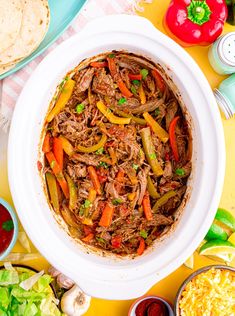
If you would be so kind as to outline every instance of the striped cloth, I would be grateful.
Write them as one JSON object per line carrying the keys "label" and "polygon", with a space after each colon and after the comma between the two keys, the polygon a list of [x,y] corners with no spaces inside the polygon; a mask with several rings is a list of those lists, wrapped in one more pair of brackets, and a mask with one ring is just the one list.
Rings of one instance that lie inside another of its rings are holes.
{"label": "striped cloth", "polygon": [[142,1],[138,0],[114,0],[110,1],[104,0],[88,0],[87,3],[71,26],[67,29],[57,41],[41,55],[32,61],[23,68],[14,74],[1,81],[0,82],[0,128],[7,132],[10,123],[15,105],[18,97],[24,85],[34,70],[43,58],[58,45],[62,42],[81,30],[87,22],[97,17],[111,14],[126,13],[134,13],[136,9],[141,11],[142,7],[140,6],[140,2],[151,3],[151,0],[146,0]]}

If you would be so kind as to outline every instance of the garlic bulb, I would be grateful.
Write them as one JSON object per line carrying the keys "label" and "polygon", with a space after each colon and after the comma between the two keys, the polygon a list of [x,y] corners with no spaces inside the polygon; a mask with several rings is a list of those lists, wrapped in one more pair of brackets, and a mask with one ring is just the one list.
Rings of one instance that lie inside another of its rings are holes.
{"label": "garlic bulb", "polygon": [[57,277],[57,282],[59,286],[65,289],[69,289],[73,287],[75,283],[73,283],[75,282],[63,274],[59,274]]}
{"label": "garlic bulb", "polygon": [[80,316],[84,314],[88,309],[90,305],[90,303],[91,297],[86,295],[85,294],[77,285],[74,285],[71,289],[64,294],[61,301],[61,307],[63,312],[69,316]]}

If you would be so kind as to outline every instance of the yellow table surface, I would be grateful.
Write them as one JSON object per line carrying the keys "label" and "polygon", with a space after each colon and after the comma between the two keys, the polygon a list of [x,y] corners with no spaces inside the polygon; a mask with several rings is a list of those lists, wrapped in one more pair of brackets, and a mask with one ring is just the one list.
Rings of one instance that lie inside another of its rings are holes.
{"label": "yellow table surface", "polygon": [[[223,119],[223,123],[226,142],[226,152],[227,156],[226,173],[223,193],[221,199],[220,206],[232,211],[235,216],[235,130],[235,121],[232,119],[227,121]],[[158,283],[150,289],[148,293],[162,296],[167,298],[173,302],[177,291],[180,285],[188,275],[193,271],[182,265],[180,268]],[[89,316],[126,316],[132,301],[111,301],[96,299],[92,299],[90,310],[84,315]],[[186,49],[188,52],[195,60],[201,68],[210,83],[212,87],[216,87],[224,78],[215,73],[209,64],[207,56],[208,51],[208,47],[193,47]],[[170,0],[156,0],[151,4],[145,5],[145,10],[141,15],[147,18],[160,30],[164,32],[162,21],[164,14],[169,4]],[[6,159],[0,159],[0,196],[4,198],[12,204],[12,201],[9,189],[7,177],[7,166]],[[195,253],[195,263],[194,270],[206,265],[217,263]],[[45,259],[39,259],[39,260],[26,263],[38,269],[45,269],[49,266]],[[235,28],[226,24],[224,32],[234,31]],[[13,251],[24,251],[18,242]]]}

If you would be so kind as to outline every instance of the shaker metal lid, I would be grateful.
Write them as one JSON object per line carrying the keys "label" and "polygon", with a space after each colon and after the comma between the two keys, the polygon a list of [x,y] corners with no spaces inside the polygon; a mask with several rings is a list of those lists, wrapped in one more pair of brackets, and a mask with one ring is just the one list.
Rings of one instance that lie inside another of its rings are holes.
{"label": "shaker metal lid", "polygon": [[221,37],[218,47],[218,53],[221,60],[225,63],[230,66],[235,67],[235,32],[231,32]]}

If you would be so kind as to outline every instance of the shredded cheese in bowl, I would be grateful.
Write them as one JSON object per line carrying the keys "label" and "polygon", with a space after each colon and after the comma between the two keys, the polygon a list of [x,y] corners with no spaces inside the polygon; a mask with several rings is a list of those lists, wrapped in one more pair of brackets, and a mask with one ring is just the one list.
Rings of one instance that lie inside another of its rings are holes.
{"label": "shredded cheese in bowl", "polygon": [[235,272],[229,270],[223,269],[212,268],[205,272],[199,274],[192,279],[186,286],[182,293],[181,298],[179,303],[180,311],[180,316],[235,316]]}

